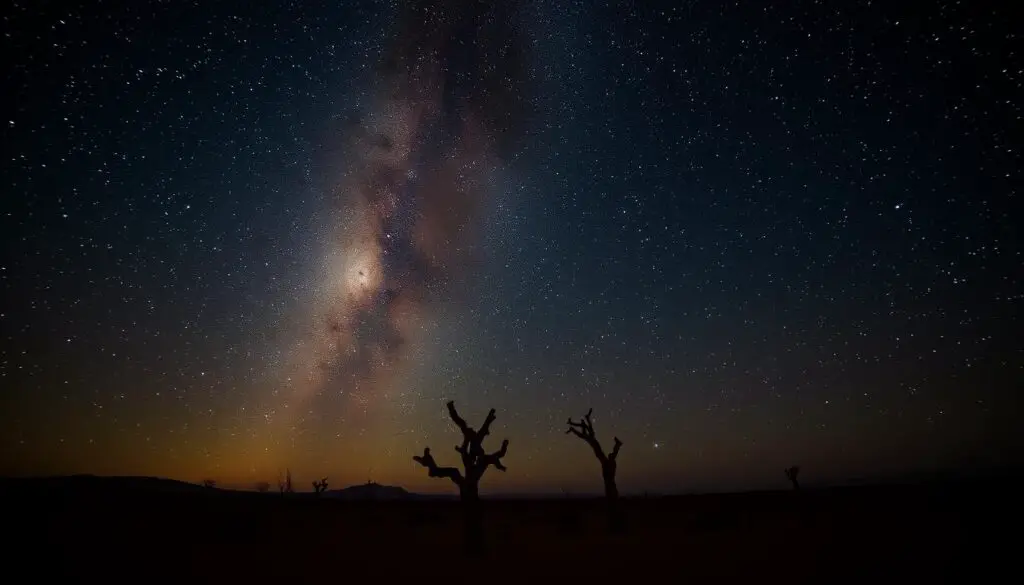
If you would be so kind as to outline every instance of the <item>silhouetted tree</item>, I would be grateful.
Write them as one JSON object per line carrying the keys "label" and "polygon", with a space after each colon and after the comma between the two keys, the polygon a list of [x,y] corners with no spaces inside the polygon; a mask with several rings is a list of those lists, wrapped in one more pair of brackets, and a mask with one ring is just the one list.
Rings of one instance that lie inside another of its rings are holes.
{"label": "silhouetted tree", "polygon": [[263,481],[255,483],[255,490],[261,493],[265,493],[269,492],[270,486],[269,482]]}
{"label": "silhouetted tree", "polygon": [[292,479],[289,468],[286,472],[286,476],[284,480],[282,480],[279,475],[278,484],[279,492],[283,495],[287,493],[293,493],[294,489],[293,490]]}
{"label": "silhouetted tree", "polygon": [[799,490],[800,486],[798,481],[798,477],[800,470],[800,466],[791,466],[791,467],[784,469],[786,476],[793,485],[794,490]]}
{"label": "silhouetted tree", "polygon": [[312,484],[314,488],[314,492],[318,495],[327,490],[328,486],[327,476],[322,479],[317,481],[313,481]]}
{"label": "silhouetted tree", "polygon": [[617,531],[623,528],[623,520],[618,505],[618,491],[615,477],[617,469],[617,457],[623,444],[618,437],[614,437],[614,445],[612,451],[605,454],[595,434],[591,417],[593,409],[591,408],[585,416],[575,423],[570,417],[567,421],[568,427],[566,434],[573,434],[587,443],[593,451],[601,465],[605,494],[608,506],[609,522],[611,529]]}
{"label": "silhouetted tree", "polygon": [[461,455],[464,471],[454,467],[438,467],[428,446],[422,456],[413,456],[414,460],[427,469],[429,477],[448,478],[458,486],[465,513],[466,527],[466,541],[468,549],[474,553],[482,552],[484,545],[481,513],[479,503],[479,483],[487,468],[492,465],[503,472],[507,470],[500,460],[506,455],[509,442],[506,438],[497,452],[486,454],[481,444],[490,432],[490,427],[496,418],[495,410],[491,409],[479,430],[474,430],[459,416],[453,401],[448,401],[447,406],[450,417],[462,432],[463,440],[461,445],[456,445],[455,450]]}
{"label": "silhouetted tree", "polygon": [[216,481],[212,479],[206,479],[202,480],[201,485],[205,488],[212,489],[216,487]]}

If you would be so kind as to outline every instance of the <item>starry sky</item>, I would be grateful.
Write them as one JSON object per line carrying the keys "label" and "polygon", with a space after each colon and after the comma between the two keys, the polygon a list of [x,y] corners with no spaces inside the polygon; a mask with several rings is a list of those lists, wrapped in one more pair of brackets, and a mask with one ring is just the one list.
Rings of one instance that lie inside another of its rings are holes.
{"label": "starry sky", "polygon": [[619,483],[623,493],[786,487],[783,467],[800,463],[807,485],[1016,464],[1024,460],[1018,425],[1024,365],[1019,207],[1024,66],[1013,17],[985,2],[641,2],[414,0],[407,2],[16,2],[3,7],[4,81],[0,376],[0,475],[85,474],[154,475],[244,488],[291,470],[300,488],[327,474],[333,487],[373,480],[424,492],[454,491],[451,483],[432,479],[410,457],[430,445],[441,465],[455,465],[458,433],[444,409],[450,399],[473,426],[497,408],[490,448],[509,438],[508,472],[488,471],[483,492],[600,492],[599,463],[564,423],[593,407],[595,430],[607,449],[620,436]]}

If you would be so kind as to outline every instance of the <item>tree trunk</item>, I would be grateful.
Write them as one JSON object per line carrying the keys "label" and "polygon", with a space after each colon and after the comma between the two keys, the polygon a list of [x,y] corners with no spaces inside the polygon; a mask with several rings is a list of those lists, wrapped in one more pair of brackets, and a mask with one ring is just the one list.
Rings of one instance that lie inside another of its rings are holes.
{"label": "tree trunk", "polygon": [[617,487],[614,476],[609,476],[605,475],[604,479],[605,489],[606,498],[611,501],[613,500],[617,500],[619,494],[618,493]]}
{"label": "tree trunk", "polygon": [[619,533],[624,531],[624,520],[619,502],[619,495],[614,475],[614,472],[605,471],[603,474],[605,489],[609,528],[611,532]]}
{"label": "tree trunk", "polygon": [[483,527],[481,506],[477,482],[465,481],[460,487],[460,494],[464,517],[464,543],[468,554],[476,556],[484,554],[486,546]]}
{"label": "tree trunk", "polygon": [[460,485],[460,498],[465,504],[479,499],[478,483],[468,479]]}

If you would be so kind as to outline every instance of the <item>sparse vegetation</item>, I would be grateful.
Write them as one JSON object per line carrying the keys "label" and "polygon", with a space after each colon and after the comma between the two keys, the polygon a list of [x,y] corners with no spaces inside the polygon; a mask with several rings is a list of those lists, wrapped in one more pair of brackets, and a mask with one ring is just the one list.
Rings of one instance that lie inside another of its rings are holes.
{"label": "sparse vegetation", "polygon": [[286,472],[285,478],[283,479],[279,476],[278,482],[278,486],[279,492],[283,495],[287,493],[289,494],[294,492],[291,473],[289,468]]}
{"label": "sparse vegetation", "polygon": [[800,467],[796,465],[790,467],[785,469],[785,474],[786,476],[792,484],[795,491],[800,489],[800,485],[798,480],[798,476],[800,471]]}
{"label": "sparse vegetation", "polygon": [[201,483],[202,486],[209,489],[212,489],[216,487],[216,481],[212,479],[204,479]]}
{"label": "sparse vegetation", "polygon": [[575,423],[570,417],[567,421],[568,427],[566,434],[573,434],[584,441],[591,447],[601,466],[602,475],[607,503],[609,525],[612,530],[619,531],[624,528],[623,518],[618,503],[619,495],[616,482],[617,457],[623,444],[619,437],[614,437],[614,445],[612,450],[606,455],[595,434],[592,419],[592,407],[586,415]]}
{"label": "sparse vegetation", "polygon": [[328,480],[326,476],[320,480],[316,480],[312,482],[315,494],[319,495],[327,490],[328,486]]}

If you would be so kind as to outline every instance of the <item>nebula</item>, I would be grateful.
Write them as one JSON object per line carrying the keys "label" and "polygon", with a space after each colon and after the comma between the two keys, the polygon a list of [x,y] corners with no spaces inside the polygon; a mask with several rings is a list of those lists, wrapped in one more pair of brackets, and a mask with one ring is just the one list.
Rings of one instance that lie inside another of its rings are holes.
{"label": "nebula", "polygon": [[404,3],[393,39],[377,70],[371,103],[343,129],[342,171],[331,200],[332,233],[308,339],[301,343],[293,365],[302,395],[336,390],[365,407],[402,363],[420,320],[438,299],[453,293],[453,283],[470,271],[479,213],[488,195],[488,182],[493,171],[508,160],[522,138],[529,103],[517,6],[512,2],[436,1]]}

